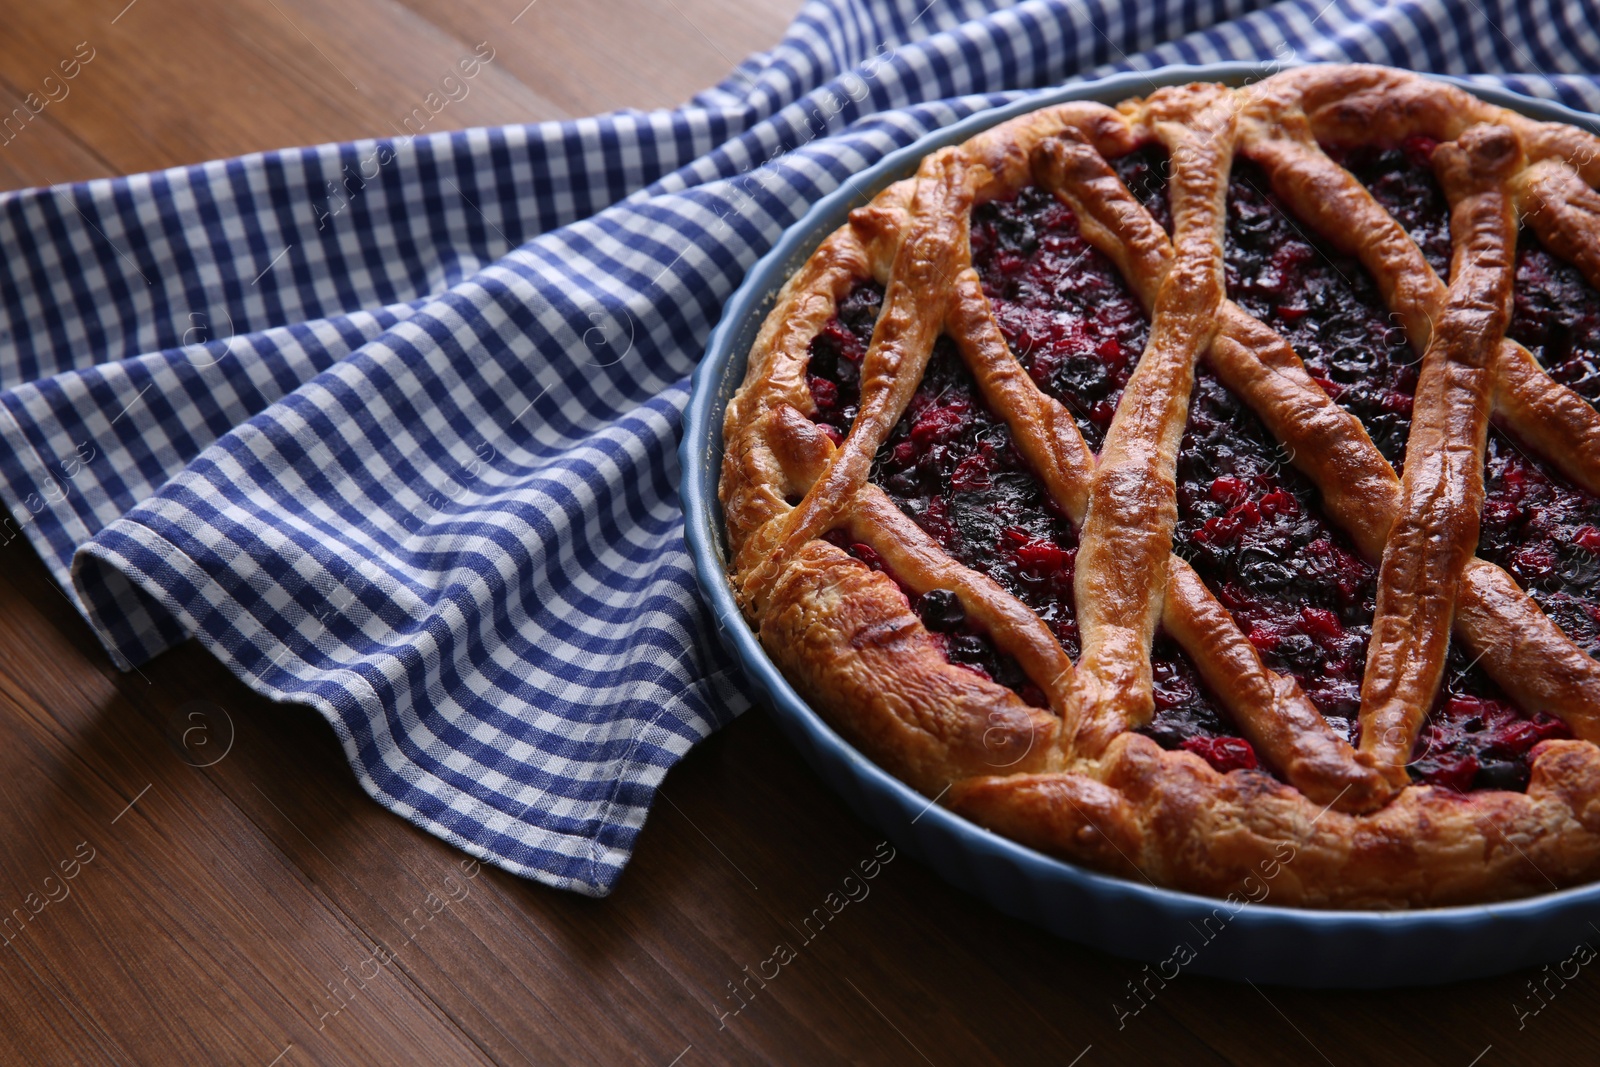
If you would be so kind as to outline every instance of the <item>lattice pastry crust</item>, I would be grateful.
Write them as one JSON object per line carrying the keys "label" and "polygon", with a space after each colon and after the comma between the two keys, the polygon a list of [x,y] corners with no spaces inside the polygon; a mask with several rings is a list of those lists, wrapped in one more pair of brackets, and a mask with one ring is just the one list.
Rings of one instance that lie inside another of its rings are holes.
{"label": "lattice pastry crust", "polygon": [[[1012,839],[1099,869],[1218,896],[1294,846],[1273,887],[1275,904],[1402,906],[1477,901],[1546,890],[1600,874],[1600,666],[1549,619],[1509,574],[1477,557],[1485,442],[1491,413],[1577,486],[1600,494],[1600,415],[1507,337],[1519,219],[1600,287],[1600,140],[1567,125],[1537,123],[1438,82],[1382,67],[1319,66],[1292,70],[1238,90],[1203,83],[1164,89],[1114,108],[1075,102],[1034,112],[925,157],[915,177],[889,187],[828,238],[783,288],[750,353],[747,377],[727,410],[721,486],[738,597],[767,650],[803,695],[861,750],[928,796]],[[1361,695],[1359,749],[1334,732],[1293,680],[1273,672],[1195,571],[1173,554],[1175,461],[1199,359],[1261,418],[1321,494],[1324,510],[1379,572],[1378,601]],[[947,334],[1051,498],[1080,530],[1074,589],[1083,651],[1074,664],[1047,625],[993,580],[957,562],[867,478],[875,455],[905,410],[941,333]],[[1261,166],[1298,219],[1365,266],[1423,358],[1401,478],[1362,427],[1313,380],[1289,343],[1227,298],[1223,234],[1230,167],[1237,151]],[[1037,183],[1072,207],[1085,239],[1112,259],[1150,317],[1150,338],[1096,456],[1065,408],[1037,387],[1008,347],[972,265],[969,230],[972,207]],[[1561,718],[1577,739],[1540,743],[1527,791],[1456,792],[1412,783],[1405,766],[1439,684],[1452,634],[1520,706]],[[1400,225],[1318,142],[1396,142],[1413,134],[1438,140],[1433,169],[1451,205],[1452,266],[1447,287]],[[1151,644],[1158,626],[1174,639],[1277,777],[1249,769],[1220,773],[1200,758],[1132,732],[1152,716]],[[859,413],[838,447],[816,424],[806,377],[809,345],[860,279],[883,285],[883,303],[862,368]],[[1045,710],[943,657],[896,582],[917,594],[944,588],[1049,698]],[[1170,154],[1171,237],[1119,179],[1107,160],[1157,142]],[[879,553],[894,581],[820,538],[836,528]]]}

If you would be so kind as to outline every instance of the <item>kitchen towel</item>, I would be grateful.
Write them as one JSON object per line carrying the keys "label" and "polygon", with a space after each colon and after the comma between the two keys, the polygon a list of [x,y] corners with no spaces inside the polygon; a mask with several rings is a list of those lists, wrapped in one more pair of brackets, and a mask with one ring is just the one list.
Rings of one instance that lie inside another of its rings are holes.
{"label": "kitchen towel", "polygon": [[783,230],[850,175],[931,130],[1032,89],[1121,69],[1222,60],[1365,61],[1469,76],[1594,111],[1600,102],[1600,9],[1572,0],[1033,0],[1012,6],[957,0],[812,0],[781,41],[678,109],[291,149],[150,174],[0,195],[0,496],[9,510],[0,541],[28,540],[123,669],[192,635],[263,695],[315,706],[332,724],[363,787],[383,805],[484,860],[555,886],[603,896],[620,876],[665,769],[745,706],[739,673],[719,648],[684,551],[676,453],[688,378],[727,297]]}

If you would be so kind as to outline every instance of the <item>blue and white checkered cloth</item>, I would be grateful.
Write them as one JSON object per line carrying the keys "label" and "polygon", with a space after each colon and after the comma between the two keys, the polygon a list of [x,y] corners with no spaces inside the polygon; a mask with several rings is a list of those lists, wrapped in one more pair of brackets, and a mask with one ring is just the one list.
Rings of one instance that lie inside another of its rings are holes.
{"label": "blue and white checkered cloth", "polygon": [[1548,0],[1035,0],[999,10],[978,0],[812,0],[783,40],[680,109],[293,150],[0,197],[0,494],[9,510],[0,538],[27,537],[123,669],[193,635],[263,695],[313,705],[332,723],[364,788],[385,806],[486,861],[555,886],[603,896],[619,877],[665,769],[746,704],[695,592],[676,497],[676,449],[689,375],[726,298],[782,231],[849,175],[928,131],[1031,89],[1120,68],[1233,59],[1368,61],[1466,75],[1595,111],[1600,97],[1600,13],[1591,2]]}

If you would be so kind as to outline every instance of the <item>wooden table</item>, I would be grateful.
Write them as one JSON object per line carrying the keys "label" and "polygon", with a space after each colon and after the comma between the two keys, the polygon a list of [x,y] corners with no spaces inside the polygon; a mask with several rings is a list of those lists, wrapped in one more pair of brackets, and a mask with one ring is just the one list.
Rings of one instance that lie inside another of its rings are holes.
{"label": "wooden table", "polygon": [[[0,948],[0,1051],[13,1063],[443,1063],[700,1065],[757,1063],[988,1064],[1565,1064],[1600,1059],[1600,976],[1550,982],[1538,1015],[1524,973],[1442,989],[1392,993],[1313,993],[1180,977],[1120,1027],[1113,1008],[1140,967],[1051,938],[951,889],[905,856],[882,865],[867,893],[806,939],[795,930],[862,862],[886,855],[877,836],[821,785],[758,710],[701,746],[670,774],[632,864],[612,897],[601,902],[547,889],[479,865],[375,805],[359,788],[328,726],[310,710],[266,703],[191,643],[130,674],[118,674],[31,551],[20,542],[0,554],[0,902],[13,918]],[[12,1],[0,41],[0,99],[11,109],[83,41],[95,52],[69,90],[0,151],[0,186],[13,187],[136,171],[266,148],[382,134],[479,42],[490,42],[496,59],[439,124],[463,126],[580,115],[621,106],[668,106],[715,80],[743,54],[778,40],[796,0],[618,0],[602,5],[563,0],[353,0],[324,7],[302,0],[99,0],[50,6]],[[750,977],[782,942],[795,954],[770,981]]]}

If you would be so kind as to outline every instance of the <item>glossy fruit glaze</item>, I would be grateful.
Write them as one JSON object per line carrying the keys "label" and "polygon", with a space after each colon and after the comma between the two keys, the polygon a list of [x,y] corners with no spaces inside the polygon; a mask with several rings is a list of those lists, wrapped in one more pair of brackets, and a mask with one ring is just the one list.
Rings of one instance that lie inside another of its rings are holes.
{"label": "glossy fruit glaze", "polygon": [[[1293,675],[1336,730],[1358,742],[1356,713],[1375,597],[1376,570],[1323,515],[1315,490],[1256,417],[1202,365],[1198,370],[1177,471],[1179,516],[1174,545],[1234,615],[1271,668]],[[1078,649],[1071,585],[1077,537],[1018,454],[1005,425],[983,402],[952,343],[941,338],[920,389],[876,459],[872,478],[958,560],[988,574],[1039,613],[1073,656]],[[1242,158],[1235,167],[1229,195],[1226,262],[1230,297],[1287,338],[1331,397],[1362,420],[1381,452],[1401,467],[1419,361],[1361,265],[1299,225],[1273,196],[1264,173]],[[1025,189],[1015,200],[979,206],[972,218],[973,259],[1006,338],[1038,386],[1068,407],[1091,447],[1098,447],[1148,334],[1148,321],[1109,260],[1082,240],[1070,209],[1038,189]],[[1575,640],[1595,653],[1600,647],[1600,501],[1570,485],[1497,429],[1490,434],[1480,554],[1510,571]],[[1444,686],[1413,755],[1413,777],[1453,789],[1525,787],[1530,747],[1546,737],[1569,736],[1562,723],[1543,715],[1526,716],[1457,648],[1452,649]],[[1513,332],[1556,376],[1593,400],[1600,392],[1600,294],[1525,233],[1520,250]],[[1144,731],[1166,747],[1194,750],[1220,770],[1256,766],[1255,755],[1177,646],[1159,634],[1154,651],[1156,715]],[[1432,143],[1416,139],[1398,147],[1333,153],[1407,229],[1441,277],[1448,272],[1448,210],[1428,165]],[[877,286],[858,285],[813,345],[810,383],[819,421],[835,438],[847,433],[858,396],[858,373],[882,296]],[[1040,704],[1039,691],[964,616],[953,594],[936,591],[909,600],[955,661],[997,679]],[[1114,162],[1126,185],[1169,227],[1162,155],[1145,150]],[[833,540],[880,569],[870,547]]]}

